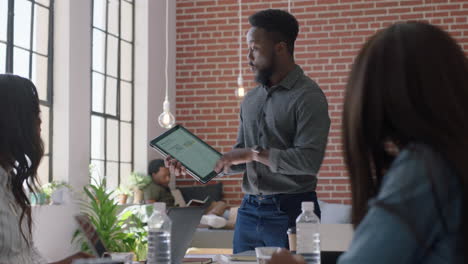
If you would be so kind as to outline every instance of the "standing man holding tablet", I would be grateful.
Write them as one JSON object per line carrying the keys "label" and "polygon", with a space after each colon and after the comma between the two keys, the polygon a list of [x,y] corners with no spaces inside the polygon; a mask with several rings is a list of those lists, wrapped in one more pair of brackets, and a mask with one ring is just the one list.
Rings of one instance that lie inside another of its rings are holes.
{"label": "standing man holding tablet", "polygon": [[[327,101],[324,94],[317,84],[304,74],[303,70],[294,61],[294,43],[299,31],[298,21],[286,11],[269,9],[258,12],[248,18],[251,25],[247,35],[249,65],[255,74],[255,80],[259,85],[248,93],[241,105],[240,114],[240,124],[237,141],[232,151],[224,154],[215,165],[215,172],[236,173],[244,172],[242,189],[246,193],[238,212],[233,245],[234,253],[242,252],[260,246],[271,246],[288,247],[287,229],[295,225],[295,220],[300,213],[302,201],[315,201],[315,214],[321,216],[316,194],[317,175],[324,156],[330,124]],[[171,158],[167,158],[165,163],[177,174],[185,174],[185,168]]]}

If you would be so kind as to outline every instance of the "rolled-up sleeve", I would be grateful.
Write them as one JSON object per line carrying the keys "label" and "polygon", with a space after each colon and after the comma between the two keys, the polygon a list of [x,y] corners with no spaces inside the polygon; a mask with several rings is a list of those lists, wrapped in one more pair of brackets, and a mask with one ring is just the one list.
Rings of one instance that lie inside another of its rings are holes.
{"label": "rolled-up sleeve", "polygon": [[[241,148],[245,148],[245,143],[243,127],[242,112],[242,106],[240,109],[240,118],[237,139],[235,144],[232,149]],[[246,169],[246,164],[244,163],[245,164],[232,165],[228,174],[226,175],[231,175],[243,173]]]}
{"label": "rolled-up sleeve", "polygon": [[304,96],[300,97],[297,102],[295,117],[297,122],[295,138],[293,147],[284,150],[273,148],[269,148],[269,156],[270,170],[275,173],[279,173],[287,175],[303,175],[316,174],[319,170],[324,156],[330,125],[330,119],[328,113],[328,105],[325,96],[322,92],[307,92]]}

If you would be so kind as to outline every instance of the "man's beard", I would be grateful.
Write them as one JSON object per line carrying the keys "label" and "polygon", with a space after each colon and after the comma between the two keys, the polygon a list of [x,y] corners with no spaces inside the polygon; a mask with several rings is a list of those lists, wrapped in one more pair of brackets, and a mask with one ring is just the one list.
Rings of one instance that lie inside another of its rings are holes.
{"label": "man's beard", "polygon": [[274,70],[275,57],[275,53],[273,52],[271,56],[270,65],[267,67],[263,69],[258,69],[257,67],[257,73],[255,77],[255,81],[260,84],[267,86],[269,85],[271,76],[273,75],[275,68]]}
{"label": "man's beard", "polygon": [[272,64],[270,67],[260,70],[258,69],[255,79],[256,82],[266,86],[270,83],[270,77],[271,77],[273,73],[273,69]]}

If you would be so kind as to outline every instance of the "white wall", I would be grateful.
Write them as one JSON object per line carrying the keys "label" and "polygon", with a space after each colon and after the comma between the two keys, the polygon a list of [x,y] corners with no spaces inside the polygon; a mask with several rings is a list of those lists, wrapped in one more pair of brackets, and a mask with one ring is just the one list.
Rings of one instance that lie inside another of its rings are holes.
{"label": "white wall", "polygon": [[53,136],[53,173],[54,179],[67,181],[77,190],[81,190],[88,182],[88,165],[90,161],[90,131],[91,73],[90,69],[91,63],[91,0],[74,1],[70,0],[55,1],[54,24],[55,28],[54,37],[54,61]]}
{"label": "white wall", "polygon": [[33,206],[32,211],[34,221],[33,230],[34,243],[40,253],[50,262],[60,260],[78,251],[77,246],[71,243],[72,237],[74,232],[78,227],[73,217],[79,210],[79,205],[54,205],[52,206]]}
{"label": "white wall", "polygon": [[[160,0],[156,1],[152,0],[141,0],[136,2],[136,11],[138,14],[135,21],[136,27],[136,38],[142,40],[136,43],[135,50],[135,87],[138,87],[135,91],[135,153],[134,158],[136,171],[146,172],[149,160],[162,157],[148,145],[149,141],[166,130],[158,126],[158,117],[162,110],[162,106],[165,94],[165,31],[166,16],[165,1]],[[176,1],[169,1],[169,92],[169,96],[171,103],[171,111],[175,115],[175,41],[176,37],[175,32],[176,22],[175,9]]]}
{"label": "white wall", "polygon": [[[89,183],[88,166],[90,159],[90,144],[91,52],[91,0],[59,0],[55,2],[54,66],[54,83],[53,166],[54,179],[68,181],[76,191],[81,190],[83,186]],[[137,0],[135,8],[135,101],[134,170],[145,172],[149,160],[159,156],[147,145],[150,140],[164,131],[157,124],[157,119],[162,110],[162,103],[164,99],[165,11],[165,0]],[[70,244],[71,236],[77,227],[72,216],[79,212],[79,207],[75,205],[65,206],[41,206],[33,208],[34,234],[35,244],[48,261],[56,261],[74,253],[76,249]],[[170,52],[169,85],[172,111],[175,111],[175,1],[170,0]]]}

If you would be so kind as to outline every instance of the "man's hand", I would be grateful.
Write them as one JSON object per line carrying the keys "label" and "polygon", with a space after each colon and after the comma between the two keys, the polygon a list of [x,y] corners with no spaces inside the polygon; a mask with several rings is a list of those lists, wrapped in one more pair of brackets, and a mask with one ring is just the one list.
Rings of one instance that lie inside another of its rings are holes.
{"label": "man's hand", "polygon": [[234,149],[231,151],[224,154],[216,164],[214,170],[218,173],[223,172],[228,173],[231,166],[232,165],[236,165],[245,163],[253,161],[253,152],[249,149],[246,148],[242,149]]}
{"label": "man's hand", "polygon": [[[250,149],[246,148],[244,149],[235,149],[231,151],[224,154],[217,162],[214,169],[218,173],[223,172],[228,173],[231,165],[235,165],[249,162],[253,161],[253,153]],[[165,167],[169,168],[170,172],[176,176],[185,175],[187,174],[186,168],[179,162],[170,156],[165,157]]]}
{"label": "man's hand", "polygon": [[186,169],[181,163],[174,159],[170,156],[167,156],[164,161],[165,163],[165,167],[168,168],[169,168],[171,174],[173,174],[176,176],[184,175],[185,176],[187,174]]}
{"label": "man's hand", "polygon": [[306,264],[306,263],[303,257],[299,255],[295,255],[293,256],[288,250],[284,249],[281,249],[273,253],[271,260],[267,261],[267,264]]}

